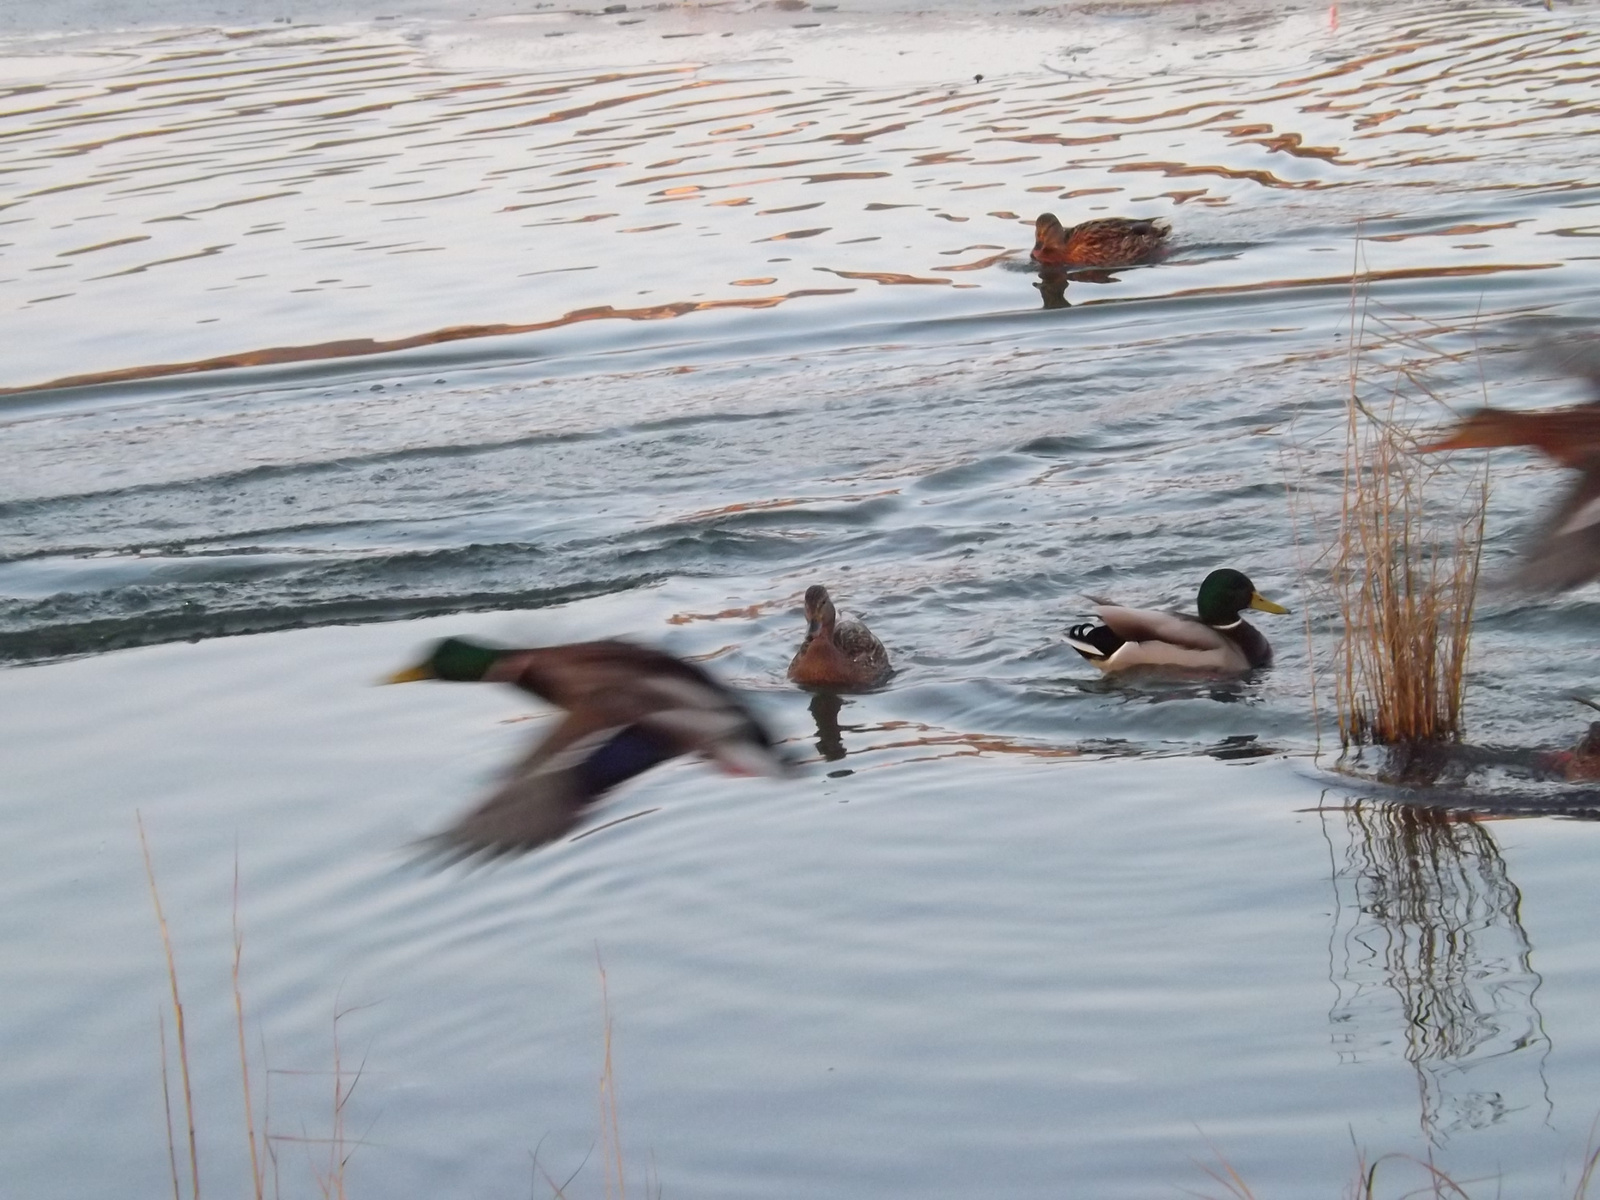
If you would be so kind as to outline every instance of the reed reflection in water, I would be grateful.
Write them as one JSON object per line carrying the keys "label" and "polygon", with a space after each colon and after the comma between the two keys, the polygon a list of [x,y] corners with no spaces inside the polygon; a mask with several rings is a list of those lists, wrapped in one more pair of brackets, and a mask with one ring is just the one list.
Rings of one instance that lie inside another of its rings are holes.
{"label": "reed reflection in water", "polygon": [[1543,1068],[1550,1045],[1535,998],[1541,980],[1531,963],[1532,947],[1520,916],[1521,897],[1490,829],[1471,816],[1433,808],[1360,801],[1324,814],[1336,903],[1330,946],[1330,979],[1338,994],[1329,1015],[1341,1061],[1354,1064],[1383,1053],[1398,1040],[1417,1077],[1422,1131],[1438,1145],[1455,1132],[1498,1124],[1519,1110],[1549,1111]]}

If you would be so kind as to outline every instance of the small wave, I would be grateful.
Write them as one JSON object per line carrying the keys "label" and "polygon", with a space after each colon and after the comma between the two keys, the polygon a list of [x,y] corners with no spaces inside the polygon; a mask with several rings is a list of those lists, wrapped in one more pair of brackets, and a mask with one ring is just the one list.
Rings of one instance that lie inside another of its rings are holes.
{"label": "small wave", "polygon": [[[102,616],[90,615],[114,606],[97,604],[72,616],[42,604],[30,614],[44,619],[33,627],[0,629],[0,661],[21,663],[100,653],[162,643],[261,633],[323,625],[405,620],[453,613],[535,609],[650,586],[662,576],[641,574],[555,586],[500,590],[419,592],[411,595],[377,596],[367,593],[289,605],[279,602],[201,609],[191,601],[180,601],[152,612]],[[158,598],[143,592],[122,596],[123,607],[137,608],[139,601],[154,601]],[[62,608],[79,609],[69,602]]]}

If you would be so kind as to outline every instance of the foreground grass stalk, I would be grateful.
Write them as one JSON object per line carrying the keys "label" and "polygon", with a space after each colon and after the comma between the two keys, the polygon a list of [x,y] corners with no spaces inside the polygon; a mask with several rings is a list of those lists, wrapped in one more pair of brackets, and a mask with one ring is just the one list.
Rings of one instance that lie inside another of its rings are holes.
{"label": "foreground grass stalk", "polygon": [[170,1168],[174,1200],[181,1200],[181,1189],[176,1154],[176,1144],[173,1131],[167,1044],[165,1026],[165,1014],[158,1009],[158,1022],[161,1056],[161,1076]]}
{"label": "foreground grass stalk", "polygon": [[[136,817],[145,869],[166,956],[175,1022],[186,1115],[191,1174],[192,1200],[200,1200],[196,1130],[183,1007],[181,1002],[173,948],[153,870],[153,866],[141,814],[136,809]],[[163,1023],[163,1065],[164,1087],[166,1067],[164,1027]]]}
{"label": "foreground grass stalk", "polygon": [[597,947],[596,956],[602,999],[604,1055],[599,1090],[602,1148],[602,1159],[604,1166],[605,1194],[609,1200],[615,1194],[618,1200],[625,1200],[626,1192],[612,1056],[612,1020],[609,1008],[606,972]]}
{"label": "foreground grass stalk", "polygon": [[239,923],[239,862],[237,848],[235,854],[232,899],[232,928],[233,944],[232,981],[247,1137],[249,1144],[254,1200],[264,1200],[264,1175],[259,1162],[256,1127],[253,1116],[252,1093],[246,1043],[242,993],[240,977],[243,939]]}
{"label": "foreground grass stalk", "polygon": [[261,1059],[263,1066],[263,1111],[262,1144],[271,1167],[274,1189],[274,1200],[281,1200],[281,1175],[277,1150],[271,1130],[271,1092],[272,1070],[268,1056],[264,1034],[260,1034]]}
{"label": "foreground grass stalk", "polygon": [[[1430,1160],[1399,1152],[1391,1152],[1369,1161],[1366,1152],[1357,1147],[1356,1152],[1356,1174],[1344,1194],[1352,1200],[1379,1200],[1378,1179],[1380,1168],[1390,1164],[1410,1167],[1421,1172],[1425,1180],[1419,1188],[1414,1179],[1397,1185],[1404,1190],[1394,1193],[1395,1200],[1410,1200],[1424,1196],[1437,1200],[1475,1200],[1467,1186],[1491,1182],[1487,1180],[1458,1181]],[[1255,1192],[1214,1145],[1212,1151],[1218,1162],[1217,1168],[1199,1164],[1201,1170],[1224,1189],[1222,1196],[1191,1192],[1202,1200],[1256,1200]],[[1600,1158],[1600,1149],[1589,1153],[1572,1200],[1588,1200],[1589,1185]],[[1493,1194],[1497,1199],[1503,1194],[1497,1182]]]}

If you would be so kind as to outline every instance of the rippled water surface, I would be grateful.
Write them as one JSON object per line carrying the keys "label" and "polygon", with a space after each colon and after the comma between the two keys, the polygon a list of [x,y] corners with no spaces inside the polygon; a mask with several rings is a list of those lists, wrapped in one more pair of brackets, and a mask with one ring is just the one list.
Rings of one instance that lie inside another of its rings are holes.
{"label": "rippled water surface", "polygon": [[[1313,759],[1335,626],[1318,555],[1339,479],[1348,379],[1382,397],[1403,361],[1452,406],[1558,404],[1582,393],[1519,349],[1525,327],[1597,315],[1596,7],[1590,4],[1095,5],[997,13],[868,5],[632,6],[618,13],[329,7],[323,13],[76,5],[0,19],[0,774],[0,940],[16,997],[1,1022],[0,1140],[9,1176],[31,1197],[170,1188],[158,1017],[171,1003],[133,817],[142,811],[183,983],[205,1190],[249,1190],[230,968],[235,862],[248,1039],[286,1195],[313,1194],[327,1161],[337,1029],[353,1196],[544,1195],[596,1144],[604,961],[628,1182],[691,1197],[1139,1195],[1201,1187],[1213,1144],[1262,1196],[1333,1196],[1353,1175],[1352,1145],[1425,1157],[1507,1195],[1567,1194],[1600,1100],[1594,911],[1592,795],[1551,789],[1487,822],[1366,801]],[[492,688],[370,688],[428,637],[464,631],[530,644],[623,633],[708,659],[811,761],[803,780],[770,786],[678,761],[611,799],[583,837],[484,873],[425,875],[404,850],[480,792],[547,718]],[[1181,606],[1216,565],[1236,565],[1297,614],[1263,619],[1278,665],[1241,684],[1108,684],[1061,641],[1092,593]],[[1600,595],[1593,585],[1551,600],[1488,589],[1475,637],[1467,720],[1474,742],[1523,750],[1569,744],[1582,732]],[[900,667],[890,688],[831,706],[785,684],[810,582],[870,620]],[[1035,215],[1165,217],[1176,248],[1159,266],[1041,281],[1027,263]],[[1499,573],[1561,481],[1543,461],[1496,454],[1485,564]],[[593,1157],[566,1194],[605,1191]]]}

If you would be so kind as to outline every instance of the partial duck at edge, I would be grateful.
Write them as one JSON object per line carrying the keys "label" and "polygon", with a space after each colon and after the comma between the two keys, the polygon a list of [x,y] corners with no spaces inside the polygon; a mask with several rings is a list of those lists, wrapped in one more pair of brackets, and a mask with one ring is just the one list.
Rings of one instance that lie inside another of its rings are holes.
{"label": "partial duck at edge", "polygon": [[1546,517],[1525,550],[1515,578],[1524,587],[1554,590],[1566,589],[1600,576],[1600,338],[1589,337],[1542,346],[1541,357],[1555,358],[1558,369],[1586,380],[1595,399],[1583,405],[1534,411],[1516,411],[1487,407],[1467,415],[1447,436],[1419,448],[1421,452],[1531,445],[1562,466],[1578,471],[1577,483]]}

